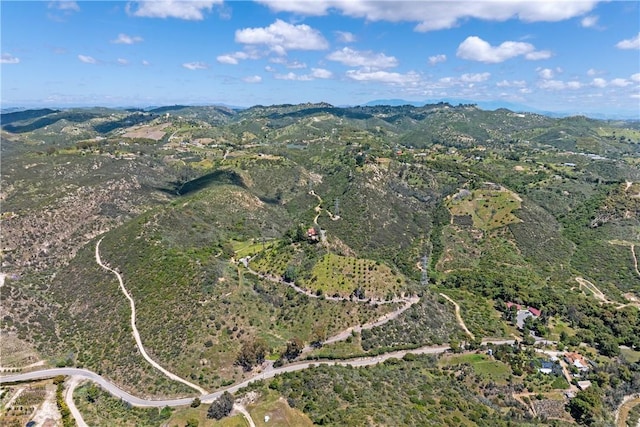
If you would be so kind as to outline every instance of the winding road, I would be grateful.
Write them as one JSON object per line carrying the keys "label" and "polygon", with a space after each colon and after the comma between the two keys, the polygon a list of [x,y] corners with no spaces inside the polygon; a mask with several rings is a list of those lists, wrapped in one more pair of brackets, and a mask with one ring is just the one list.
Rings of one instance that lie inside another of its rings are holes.
{"label": "winding road", "polygon": [[131,324],[132,332],[138,348],[143,357],[155,368],[171,379],[182,383],[196,390],[202,394],[207,394],[207,391],[195,384],[188,381],[165,369],[148,355],[142,343],[139,332],[136,325],[136,315],[135,302],[125,287],[120,273],[103,263],[100,256],[99,248],[102,238],[96,243],[95,256],[96,262],[103,268],[115,274],[118,280],[122,292],[129,301],[131,310]]}
{"label": "winding road", "polygon": [[[615,423],[616,427],[627,427],[627,420],[630,412],[636,405],[640,405],[640,394],[636,394],[634,395],[626,396],[623,401],[617,409],[615,415]],[[640,421],[637,425],[640,426]]]}
{"label": "winding road", "polygon": [[[392,358],[401,358],[408,353],[417,354],[440,354],[449,350],[450,346],[425,346],[418,349],[394,351],[377,356],[358,358],[346,360],[321,360],[297,362],[277,368],[268,365],[264,370],[253,377],[235,385],[207,394],[198,396],[203,403],[210,403],[217,399],[224,391],[234,393],[255,381],[269,379],[282,373],[299,371],[321,364],[332,366],[342,366],[363,367],[377,364]],[[89,370],[77,368],[53,368],[0,377],[0,384],[30,381],[51,378],[59,375],[79,377],[93,381],[115,397],[123,400],[134,406],[145,407],[185,406],[191,404],[194,397],[175,399],[149,400],[140,398],[130,394],[96,373]],[[483,343],[499,345],[506,344],[513,344],[515,340],[484,340]]]}
{"label": "winding road", "polygon": [[[103,268],[113,273],[117,277],[121,290],[129,301],[131,309],[131,325],[134,338],[142,355],[149,363],[168,377],[187,385],[201,393],[200,400],[205,403],[211,403],[226,391],[234,393],[253,382],[272,378],[276,375],[303,370],[318,365],[363,367],[378,364],[392,358],[403,358],[407,353],[418,354],[440,354],[449,350],[450,346],[427,346],[415,349],[394,351],[371,357],[365,357],[343,360],[320,360],[295,362],[275,369],[272,362],[266,362],[263,366],[263,370],[252,377],[240,383],[209,393],[200,387],[181,378],[165,369],[156,362],[146,353],[136,326],[135,302],[125,287],[122,277],[118,272],[102,262],[99,249],[102,238],[96,243],[95,257],[98,264]],[[50,378],[60,375],[72,377],[67,391],[66,398],[70,408],[76,408],[72,401],[73,390],[80,380],[86,380],[92,381],[114,396],[134,406],[145,407],[185,406],[191,404],[195,396],[186,398],[153,400],[140,398],[125,391],[95,372],[86,369],[76,368],[52,368],[5,376],[0,376],[0,384],[22,382]],[[381,325],[397,317],[411,306],[420,300],[417,296],[402,299],[405,305],[392,312],[385,315],[373,322],[359,326],[352,327],[326,340],[325,344],[340,341],[349,337],[353,331],[359,331]],[[515,340],[483,340],[483,344],[513,344]],[[459,305],[445,295],[440,294],[455,305],[457,315],[464,330],[473,337],[459,317]],[[81,427],[85,425],[81,415],[75,410],[74,416]],[[240,408],[235,408],[246,416]]]}
{"label": "winding road", "polygon": [[[595,298],[603,303],[608,304],[616,305],[616,309],[622,309],[629,306],[634,306],[640,308],[640,303],[630,299],[626,294],[625,297],[632,302],[626,304],[622,304],[609,300],[606,296],[596,285],[589,281],[581,277],[576,277],[575,279],[579,284],[581,289],[583,286],[586,288],[593,294]],[[634,254],[634,260],[635,258],[635,252]]]}

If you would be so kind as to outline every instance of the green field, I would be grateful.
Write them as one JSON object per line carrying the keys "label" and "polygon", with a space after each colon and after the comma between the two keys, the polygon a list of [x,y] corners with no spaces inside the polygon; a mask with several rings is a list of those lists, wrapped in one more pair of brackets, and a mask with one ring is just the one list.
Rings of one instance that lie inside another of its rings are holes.
{"label": "green field", "polygon": [[472,366],[476,375],[486,381],[494,381],[503,385],[512,374],[511,369],[507,364],[493,359],[489,356],[485,354],[477,354],[456,355],[442,358],[439,363],[443,366],[451,367],[457,365],[468,364]]}

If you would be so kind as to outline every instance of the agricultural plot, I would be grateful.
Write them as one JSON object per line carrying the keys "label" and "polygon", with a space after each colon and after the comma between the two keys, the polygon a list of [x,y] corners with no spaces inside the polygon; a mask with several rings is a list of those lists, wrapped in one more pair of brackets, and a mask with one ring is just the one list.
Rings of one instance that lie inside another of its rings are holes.
{"label": "agricultural plot", "polygon": [[369,298],[380,299],[393,295],[399,295],[404,287],[406,279],[393,271],[387,266],[368,259],[361,259],[331,254],[327,254],[318,261],[311,271],[309,277],[301,281],[302,285],[312,290],[319,290],[328,295],[338,295],[344,297],[348,297],[353,294],[355,290],[359,289],[359,298]]}
{"label": "agricultural plot", "polygon": [[509,224],[516,223],[521,221],[513,212],[520,208],[521,201],[517,195],[505,189],[499,188],[483,188],[471,191],[463,190],[447,200],[446,205],[450,211],[454,220],[458,217],[471,217],[473,226],[480,229],[487,231],[503,227]]}

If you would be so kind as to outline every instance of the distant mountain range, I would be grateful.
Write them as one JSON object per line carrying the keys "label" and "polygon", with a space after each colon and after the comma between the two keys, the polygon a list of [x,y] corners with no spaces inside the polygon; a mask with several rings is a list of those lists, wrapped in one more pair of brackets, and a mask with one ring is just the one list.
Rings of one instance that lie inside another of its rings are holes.
{"label": "distant mountain range", "polygon": [[[554,111],[544,110],[522,104],[503,101],[477,101],[473,100],[456,98],[418,101],[413,101],[397,98],[381,99],[372,100],[363,104],[345,105],[338,105],[338,107],[369,106],[377,106],[381,105],[396,106],[409,105],[419,107],[426,105],[431,105],[441,103],[447,103],[453,106],[461,104],[470,104],[475,105],[479,108],[485,110],[492,111],[503,108],[516,112],[526,112],[540,114],[545,116],[558,118],[574,116],[584,116],[596,119],[640,120],[640,105],[637,114],[609,112],[607,113],[583,112],[578,110],[564,111]],[[140,107],[129,106],[113,107],[114,110],[140,111],[153,111],[165,109],[174,109],[177,107],[190,107],[199,106],[222,107],[238,111],[252,107],[250,106],[239,106],[213,102],[206,104],[201,103],[181,105],[167,106],[156,105],[152,106]],[[1,114],[30,110],[36,107],[5,107],[0,109]],[[75,107],[56,107],[56,109],[65,110],[73,109]],[[86,107],[77,107],[85,109]]]}
{"label": "distant mountain range", "polygon": [[494,110],[502,108],[508,109],[515,112],[527,112],[541,114],[550,117],[565,117],[583,115],[591,118],[602,119],[611,119],[640,120],[640,107],[637,114],[603,113],[572,111],[551,111],[538,109],[527,105],[502,101],[477,101],[465,99],[451,98],[453,99],[426,100],[422,101],[410,101],[402,99],[378,99],[367,102],[365,106],[385,105],[396,106],[404,105],[421,106],[428,104],[436,104],[441,102],[448,103],[452,105],[465,104],[473,104],[484,110]]}

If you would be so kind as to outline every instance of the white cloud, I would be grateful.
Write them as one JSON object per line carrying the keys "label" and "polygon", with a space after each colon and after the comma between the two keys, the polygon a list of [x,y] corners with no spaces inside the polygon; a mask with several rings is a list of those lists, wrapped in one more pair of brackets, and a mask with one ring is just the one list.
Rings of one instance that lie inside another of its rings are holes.
{"label": "white cloud", "polygon": [[589,16],[585,16],[581,21],[581,26],[585,28],[596,28],[597,26],[598,21],[599,17],[595,15],[591,15]]}
{"label": "white cloud", "polygon": [[631,81],[638,82],[640,83],[640,73],[636,73],[630,76]]}
{"label": "white cloud", "polygon": [[311,76],[315,78],[322,79],[327,79],[332,77],[333,73],[330,71],[325,69],[319,68],[312,68]]}
{"label": "white cloud", "polygon": [[300,69],[307,68],[307,64],[296,60],[290,61],[283,57],[276,57],[270,59],[270,62],[283,65],[287,68],[292,69]]}
{"label": "white cloud", "polygon": [[118,57],[117,62],[118,64],[123,65],[128,65],[129,63],[129,61],[127,59],[119,58]]}
{"label": "white cloud", "polygon": [[54,9],[65,11],[73,11],[77,12],[80,11],[80,8],[76,1],[58,0],[60,1],[50,1],[47,8]]}
{"label": "white cloud", "polygon": [[183,67],[188,69],[191,70],[199,70],[208,69],[209,65],[203,62],[188,62],[190,63],[186,63],[182,64]]}
{"label": "white cloud", "polygon": [[621,87],[625,87],[631,84],[631,82],[625,79],[621,78],[616,78],[612,80],[611,79],[610,83],[612,86]]}
{"label": "white cloud", "polygon": [[565,89],[566,85],[563,81],[548,79],[550,80],[543,80],[539,82],[538,83],[538,87],[544,89],[556,90],[560,90]]}
{"label": "white cloud", "polygon": [[177,0],[155,0],[151,1],[137,1],[133,7],[132,3],[128,3],[126,9],[129,14],[140,17],[161,18],[176,18],[186,20],[203,20],[205,10],[210,12],[215,4],[221,4],[223,0],[193,0],[189,1]]}
{"label": "white cloud", "polygon": [[525,54],[525,59],[530,60],[541,60],[550,58],[553,54],[549,51],[546,50],[542,51],[536,51],[529,53]]}
{"label": "white cloud", "polygon": [[352,43],[356,41],[357,40],[354,34],[350,32],[342,31],[335,31],[336,36],[339,42],[344,43]]}
{"label": "white cloud", "polygon": [[20,63],[20,59],[14,56],[9,53],[5,53],[0,56],[0,63],[3,64],[16,64]]}
{"label": "white cloud", "polygon": [[235,31],[235,41],[243,44],[252,45],[264,45],[277,54],[284,55],[289,50],[321,50],[328,49],[329,45],[327,41],[319,31],[305,24],[293,25],[278,19],[268,27],[260,28],[247,28]]}
{"label": "white cloud", "polygon": [[271,73],[276,71],[276,69],[275,68],[268,65],[266,66],[265,67],[265,71],[270,72],[271,72]]}
{"label": "white cloud", "polygon": [[111,43],[118,44],[125,44],[129,45],[142,42],[144,38],[137,36],[130,36],[126,34],[122,33],[120,33],[117,38],[111,41]]}
{"label": "white cloud", "polygon": [[365,18],[369,21],[417,22],[415,30],[426,31],[446,29],[458,26],[460,22],[473,18],[491,21],[505,21],[509,19],[517,19],[527,22],[555,22],[583,15],[591,11],[599,1],[595,0],[575,1],[556,1],[550,0],[542,1],[520,0],[501,1],[498,5],[491,1],[386,1],[364,0],[257,0],[275,11],[286,11],[308,16],[326,15],[331,11],[336,10],[347,16]]}
{"label": "white cloud", "polygon": [[79,54],[77,57],[81,62],[91,64],[97,64],[98,61],[94,58],[93,57]]}
{"label": "white cloud", "polygon": [[434,65],[435,65],[438,63],[445,62],[447,58],[448,57],[444,54],[437,54],[439,55],[431,56],[428,59],[428,63],[433,66]]}
{"label": "white cloud", "polygon": [[501,81],[496,83],[496,86],[501,87],[525,87],[526,85],[526,81],[522,80],[518,81],[513,81],[503,80]]}
{"label": "white cloud", "polygon": [[483,73],[467,74],[462,74],[459,80],[465,83],[476,83],[483,82],[489,79],[491,75],[488,71]]}
{"label": "white cloud", "polygon": [[601,70],[597,70],[597,69],[592,68],[587,71],[587,75],[591,77],[598,75],[605,74],[605,72]]}
{"label": "white cloud", "polygon": [[351,79],[358,81],[368,81],[402,85],[406,84],[417,83],[421,80],[420,76],[414,72],[403,74],[395,72],[379,71],[353,70],[348,70],[345,75]]}
{"label": "white cloud", "polygon": [[489,43],[476,36],[468,36],[459,46],[456,54],[459,58],[487,63],[499,63],[504,61],[524,54],[526,59],[533,60],[548,58],[551,54],[546,51],[536,51],[532,44],[523,42],[506,41],[495,47],[490,45]]}
{"label": "white cloud", "polygon": [[607,86],[607,82],[605,79],[599,78],[594,78],[592,81],[591,85],[595,87],[602,88],[606,87]]}
{"label": "white cloud", "polygon": [[375,53],[371,51],[359,51],[346,47],[344,48],[333,52],[328,55],[327,59],[338,62],[351,67],[364,67],[378,69],[396,67],[398,63],[397,59],[392,56],[388,56],[382,53]]}
{"label": "white cloud", "polygon": [[540,78],[548,80],[548,79],[552,79],[555,75],[554,70],[547,68],[538,68],[537,71]]}
{"label": "white cloud", "polygon": [[142,60],[142,65],[145,66],[149,66],[150,64],[150,62],[146,60]]}
{"label": "white cloud", "polygon": [[277,79],[284,80],[307,81],[318,79],[327,79],[332,77],[333,73],[328,70],[320,68],[312,68],[311,73],[299,75],[292,72],[285,74],[276,74],[274,77]]}
{"label": "white cloud", "polygon": [[290,72],[286,74],[276,74],[273,76],[277,79],[282,80],[306,81],[308,81],[312,80],[312,77],[308,75],[298,75],[292,72]]}
{"label": "white cloud", "polygon": [[48,8],[51,12],[47,12],[47,17],[51,20],[57,22],[64,22],[74,13],[80,11],[80,7],[76,1],[61,0],[56,0],[48,2]]}
{"label": "white cloud", "polygon": [[248,49],[244,51],[239,51],[227,54],[220,55],[216,58],[218,62],[226,64],[234,65],[238,64],[240,60],[253,59],[257,59],[261,56],[258,52],[252,49]]}
{"label": "white cloud", "polygon": [[582,87],[582,83],[581,83],[577,81],[570,81],[566,83],[567,88],[570,89],[578,89]]}
{"label": "white cloud", "polygon": [[237,58],[232,54],[223,54],[225,55],[221,55],[217,56],[216,60],[221,63],[226,64],[235,65],[239,62]]}
{"label": "white cloud", "polygon": [[243,78],[243,81],[249,83],[259,83],[262,81],[262,77],[257,75],[252,75],[254,76],[250,76]]}
{"label": "white cloud", "polygon": [[638,35],[630,39],[626,39],[621,41],[616,44],[616,47],[620,49],[640,49],[640,33],[638,33]]}

